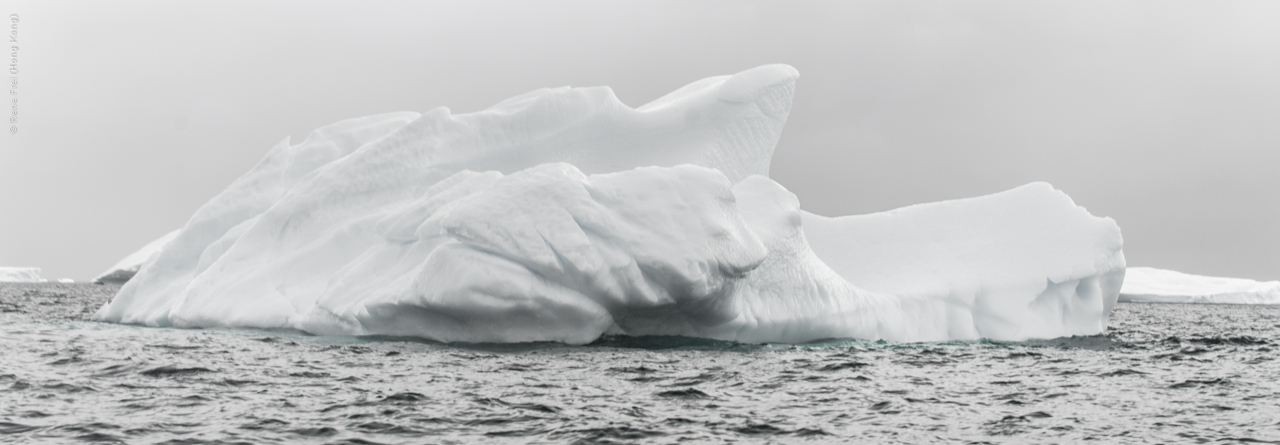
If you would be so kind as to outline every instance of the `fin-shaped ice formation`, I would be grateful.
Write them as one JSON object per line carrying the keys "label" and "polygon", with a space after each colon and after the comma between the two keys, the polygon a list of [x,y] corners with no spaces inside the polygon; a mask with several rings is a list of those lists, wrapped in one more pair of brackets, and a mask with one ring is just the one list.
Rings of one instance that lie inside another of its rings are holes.
{"label": "fin-shaped ice formation", "polygon": [[627,108],[605,87],[543,89],[512,98],[478,113],[454,115],[442,107],[422,114],[398,113],[348,120],[316,130],[301,144],[280,143],[254,168],[199,210],[181,232],[94,316],[100,320],[161,326],[294,328],[323,334],[416,336],[441,341],[492,342],[535,341],[588,342],[606,333],[684,335],[754,342],[801,342],[843,336],[907,341],[993,338],[1006,340],[1097,333],[1104,328],[1125,271],[1119,230],[1111,220],[1092,216],[1046,184],[1034,184],[991,196],[911,207],[873,215],[829,219],[802,212],[797,198],[767,176],[770,158],[789,112],[796,71],[787,65],[770,65],[698,81],[641,107]]}
{"label": "fin-shaped ice formation", "polygon": [[181,230],[175,230],[153,241],[122,259],[106,271],[91,280],[93,284],[121,284],[130,280],[141,268],[146,262],[154,257],[178,235]]}
{"label": "fin-shaped ice formation", "polygon": [[1261,282],[1248,279],[1202,276],[1162,269],[1143,267],[1129,267],[1119,297],[1121,302],[1172,303],[1261,304],[1280,304],[1280,281]]}

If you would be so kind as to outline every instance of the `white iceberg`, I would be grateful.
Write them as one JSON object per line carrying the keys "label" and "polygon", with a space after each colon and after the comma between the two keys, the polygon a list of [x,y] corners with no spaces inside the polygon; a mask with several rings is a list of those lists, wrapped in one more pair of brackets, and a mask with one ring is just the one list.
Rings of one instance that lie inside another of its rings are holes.
{"label": "white iceberg", "polygon": [[1064,194],[1045,183],[1033,183],[1003,192],[982,197],[916,205],[875,214],[830,218],[804,213],[804,231],[816,254],[845,280],[869,291],[930,302],[927,309],[911,310],[912,317],[930,319],[925,323],[947,330],[933,333],[928,339],[965,339],[969,338],[1016,339],[1098,334],[1104,330],[1126,272],[1120,231],[1112,219],[1094,217]]}
{"label": "white iceberg", "polygon": [[1261,282],[1248,279],[1202,276],[1167,270],[1145,267],[1129,267],[1120,293],[1119,302],[1167,303],[1263,304],[1280,304],[1280,281]]}
{"label": "white iceberg", "polygon": [[35,283],[48,281],[41,278],[41,269],[30,267],[0,267],[0,282],[17,283]]}
{"label": "white iceberg", "polygon": [[120,284],[129,281],[142,267],[146,262],[154,257],[178,235],[181,230],[175,230],[153,241],[122,259],[106,271],[91,280],[95,284]]}
{"label": "white iceberg", "polygon": [[489,342],[544,341],[587,343],[604,334],[683,335],[753,342],[797,342],[846,337],[916,341],[989,338],[1005,340],[1095,334],[1104,330],[1125,272],[1119,228],[1110,219],[1093,217],[1047,184],[1033,184],[995,195],[905,208],[872,215],[828,219],[800,211],[798,198],[764,175],[790,108],[796,72],[787,65],[771,65],[699,81],[635,110],[619,102],[608,87],[543,89],[509,99],[481,112],[455,115],[442,107],[423,114],[398,113],[347,120],[313,131],[302,144],[279,143],[259,164],[199,210],[177,236],[94,316],[98,320],[159,326],[292,328],[320,334],[413,336],[442,341]]}

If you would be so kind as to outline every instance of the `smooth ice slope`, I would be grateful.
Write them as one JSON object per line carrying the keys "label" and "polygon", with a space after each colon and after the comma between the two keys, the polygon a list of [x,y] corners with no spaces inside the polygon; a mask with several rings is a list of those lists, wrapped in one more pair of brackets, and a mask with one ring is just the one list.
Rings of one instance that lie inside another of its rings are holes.
{"label": "smooth ice slope", "polygon": [[1202,276],[1161,269],[1144,267],[1129,267],[1119,300],[1123,302],[1176,303],[1262,304],[1280,304],[1280,281],[1259,282],[1247,279]]}
{"label": "smooth ice slope", "polygon": [[137,251],[132,253],[119,261],[105,272],[91,280],[96,284],[120,284],[128,281],[143,267],[146,262],[155,256],[179,234],[180,230],[175,230],[149,243]]}
{"label": "smooth ice slope", "polygon": [[47,281],[41,278],[41,268],[19,267],[0,267],[0,282],[24,283],[41,282]]}
{"label": "smooth ice slope", "polygon": [[[789,66],[772,65],[696,82],[635,110],[620,103],[607,87],[542,89],[513,98],[478,113],[454,115],[442,107],[423,114],[398,113],[348,120],[316,130],[301,144],[280,143],[256,166],[197,212],[179,234],[94,316],[100,320],[163,326],[292,328],[320,334],[405,335],[444,341],[540,341],[588,342],[606,333],[685,335],[755,342],[798,342],[837,337],[883,338],[901,341],[994,338],[1010,340],[1101,332],[1124,270],[1118,230],[1110,220],[1092,217],[1049,186],[1035,185],[988,197],[932,205],[940,212],[899,210],[918,230],[904,232],[871,216],[829,221],[801,212],[796,197],[764,175],[790,107],[796,72]],[[907,245],[908,251],[888,254],[895,268],[866,269],[880,251],[861,261],[853,258],[878,243]],[[814,253],[806,237],[812,219],[824,244],[840,243],[845,250]],[[859,280],[877,270],[894,272],[863,285]]]}

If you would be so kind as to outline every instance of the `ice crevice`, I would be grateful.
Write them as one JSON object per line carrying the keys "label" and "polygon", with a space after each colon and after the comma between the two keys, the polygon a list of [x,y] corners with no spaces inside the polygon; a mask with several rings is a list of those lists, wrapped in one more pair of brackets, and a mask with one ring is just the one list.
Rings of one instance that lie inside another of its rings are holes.
{"label": "ice crevice", "polygon": [[736,74],[700,80],[636,109],[622,104],[608,87],[539,89],[474,113],[454,114],[442,107],[423,113],[393,113],[346,120],[317,129],[298,145],[285,140],[268,151],[261,162],[198,210],[188,223],[148,258],[95,320],[158,326],[291,328],[319,334],[408,336],[448,342],[590,342],[604,334],[692,336],[748,342],[799,342],[848,337],[902,341],[1015,340],[1101,333],[1116,300],[1125,268],[1119,227],[1109,218],[1095,217],[1048,184],[1035,183],[987,196],[919,205],[868,215],[826,217],[803,211],[798,198],[766,175],[789,110],[798,72],[786,65],[765,65]]}

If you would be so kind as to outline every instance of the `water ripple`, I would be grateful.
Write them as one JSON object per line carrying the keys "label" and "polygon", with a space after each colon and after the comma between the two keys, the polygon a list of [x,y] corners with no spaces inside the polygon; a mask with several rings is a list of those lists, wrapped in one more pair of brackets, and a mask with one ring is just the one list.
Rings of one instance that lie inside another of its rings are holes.
{"label": "water ripple", "polygon": [[1012,343],[987,341],[909,344],[837,339],[802,345],[756,345],[675,337],[607,337],[581,348],[554,343],[449,345],[402,338],[315,337],[292,331],[162,329],[83,322],[114,290],[101,285],[44,285],[0,286],[0,410],[0,443],[163,443],[170,444],[291,443],[358,444],[567,442],[571,443],[778,442],[848,443],[1167,442],[1280,443],[1280,425],[1272,416],[1280,406],[1280,362],[1274,359],[1280,307],[1119,304],[1106,335]]}

